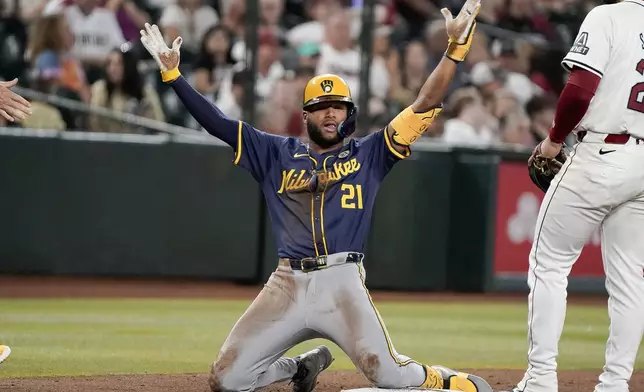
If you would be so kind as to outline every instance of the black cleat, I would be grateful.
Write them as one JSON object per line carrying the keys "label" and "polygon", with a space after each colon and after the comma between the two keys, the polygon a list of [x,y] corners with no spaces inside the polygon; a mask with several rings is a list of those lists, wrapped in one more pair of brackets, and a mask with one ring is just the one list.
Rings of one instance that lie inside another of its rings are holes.
{"label": "black cleat", "polygon": [[326,346],[318,346],[317,348],[296,357],[295,357],[298,367],[297,373],[292,377],[293,387],[293,392],[311,392],[315,388],[318,375],[330,366],[334,359]]}

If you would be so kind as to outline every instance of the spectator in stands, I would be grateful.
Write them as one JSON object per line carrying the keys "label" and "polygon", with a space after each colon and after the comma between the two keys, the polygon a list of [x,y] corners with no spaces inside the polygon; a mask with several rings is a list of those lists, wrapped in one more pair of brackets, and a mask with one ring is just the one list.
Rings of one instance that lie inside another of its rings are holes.
{"label": "spectator in stands", "polygon": [[126,42],[114,12],[107,9],[99,7],[99,0],[76,0],[74,4],[64,8],[68,23],[75,37],[73,53],[83,64],[90,84],[99,78],[108,55],[112,49],[119,47]]}
{"label": "spectator in stands", "polygon": [[207,5],[201,0],[177,0],[177,3],[168,5],[164,10],[159,22],[159,27],[162,29],[167,42],[172,42],[179,36],[183,38],[182,51],[182,56],[188,62],[196,56],[199,51],[200,45],[206,32],[219,23],[219,17],[213,8]]}
{"label": "spectator in stands", "polygon": [[273,92],[261,103],[263,104],[257,106],[258,110],[260,128],[274,134],[283,135],[287,135],[288,127],[293,111],[299,108],[301,114],[302,95],[295,95],[295,79],[292,71],[289,71],[285,76],[274,84]]}
{"label": "spectator in stands", "polygon": [[219,98],[215,103],[218,108],[228,117],[234,119],[241,120],[243,115],[242,108],[244,104],[244,83],[252,76],[248,70],[241,70],[233,73],[231,83],[230,94]]}
{"label": "spectator in stands", "polygon": [[530,69],[529,74],[531,81],[546,93],[551,93],[559,96],[564,87],[566,80],[565,76],[566,74],[559,61],[553,61],[553,59],[564,59],[566,51],[556,48],[538,48],[533,51],[530,61]]}
{"label": "spectator in stands", "polygon": [[561,37],[562,43],[565,47],[571,47],[586,13],[581,11],[583,10],[584,2],[579,0],[538,0],[540,10],[547,18],[557,31]]}
{"label": "spectator in stands", "polygon": [[454,92],[446,105],[447,114],[450,118],[445,121],[444,128],[442,135],[442,141],[449,144],[458,145],[474,145],[480,147],[488,146],[496,142],[498,139],[493,128],[489,125],[491,122],[491,118],[484,107],[482,98],[475,89],[468,88],[464,88]]}
{"label": "spectator in stands", "polygon": [[299,137],[306,133],[306,130],[302,119],[301,100],[304,94],[304,90],[306,85],[311,78],[315,76],[315,68],[308,66],[301,66],[296,69],[294,82],[293,85],[293,96],[297,98],[297,106],[291,112],[286,131],[287,136]]}
{"label": "spectator in stands", "polygon": [[233,36],[232,32],[222,25],[218,25],[213,27],[206,32],[202,40],[200,52],[194,64],[194,86],[197,91],[206,96],[212,97],[213,101],[217,99],[219,89],[223,80],[230,77],[235,62],[232,56],[232,44]]}
{"label": "spectator in stands", "polygon": [[485,99],[487,110],[491,115],[497,119],[501,119],[511,113],[520,110],[521,106],[515,95],[505,88],[499,88],[493,92],[490,96]]}
{"label": "spectator in stands", "polygon": [[391,74],[392,80],[392,87],[390,91],[390,98],[391,102],[395,107],[394,111],[400,111],[413,103],[429,75],[428,64],[428,56],[425,44],[420,41],[415,40],[407,44],[404,49],[401,65],[399,70],[392,70]]}
{"label": "spectator in stands", "polygon": [[[88,103],[90,99],[90,88],[82,64],[71,51],[74,45],[74,37],[70,31],[66,17],[61,13],[41,17],[31,25],[28,48],[28,58],[32,69],[31,74],[32,81],[39,91],[58,95],[63,97]],[[68,109],[60,108],[60,112],[68,129],[75,129],[82,128],[84,124],[82,116]]]}
{"label": "spectator in stands", "polygon": [[41,81],[49,82],[53,88],[47,90],[51,92],[55,90],[66,89],[76,94],[83,102],[89,102],[90,93],[82,65],[70,51],[74,45],[74,37],[70,30],[65,16],[61,14],[42,17],[32,24],[29,39],[28,54],[33,68],[32,78]]}
{"label": "spectator in stands", "polygon": [[504,143],[522,146],[528,148],[532,148],[536,145],[533,140],[530,130],[530,126],[531,124],[530,119],[523,110],[518,110],[508,114],[500,120],[501,142]]}
{"label": "spectator in stands", "polygon": [[477,17],[477,21],[485,24],[496,25],[501,14],[506,1],[504,0],[486,0],[481,2],[481,9]]}
{"label": "spectator in stands", "polygon": [[259,0],[259,9],[260,25],[264,27],[268,27],[281,38],[284,36],[285,32],[280,25],[283,11],[284,9],[284,0]]}
{"label": "spectator in stands", "polygon": [[223,9],[222,22],[223,25],[233,32],[236,38],[243,39],[245,32],[245,21],[246,9],[245,0],[227,0],[222,8]]}
{"label": "spectator in stands", "polygon": [[[20,125],[25,128],[39,129],[66,130],[67,124],[60,110],[47,102],[36,99],[31,99],[31,112],[32,114],[20,122]],[[46,93],[49,87],[45,80],[34,80],[30,83],[30,87],[34,90]]]}
{"label": "spectator in stands", "polygon": [[503,15],[500,17],[497,25],[502,28],[517,32],[523,33],[538,34],[548,41],[553,42],[561,41],[554,27],[545,16],[537,11],[535,1],[533,0],[506,0]]}
{"label": "spectator in stands", "polygon": [[150,22],[151,20],[150,16],[138,6],[135,0],[101,0],[101,5],[115,14],[123,35],[126,41],[135,43],[139,42],[140,35],[139,31],[144,28],[145,23]]}
{"label": "spectator in stands", "polygon": [[464,62],[463,67],[469,73],[473,67],[477,64],[481,62],[490,61],[492,58],[489,48],[490,44],[489,40],[486,34],[482,31],[478,31],[476,35],[474,36],[470,51]]}
{"label": "spectator in stands", "polygon": [[303,67],[312,67],[314,70],[317,66],[320,56],[320,45],[315,43],[310,42],[308,43],[303,43],[297,48],[298,62],[298,66]]}
{"label": "spectator in stands", "polygon": [[[340,0],[309,0],[305,2],[306,12],[310,20],[293,27],[287,34],[287,39],[291,47],[298,47],[306,43],[322,44],[325,40],[325,23],[329,16],[339,13],[343,10],[342,4]],[[354,39],[357,35],[353,36],[348,33],[347,40],[350,36]]]}
{"label": "spectator in stands", "polygon": [[533,98],[527,103],[526,108],[527,113],[531,120],[531,134],[535,145],[544,140],[548,135],[554,120],[557,102],[557,97],[550,95],[544,95]]}
{"label": "spectator in stands", "polygon": [[321,55],[318,63],[317,70],[318,74],[330,73],[335,74],[341,77],[346,81],[350,88],[354,101],[359,103],[360,85],[360,71],[361,65],[359,52],[354,48],[354,44],[350,34],[350,26],[351,20],[347,12],[341,11],[330,16],[326,19],[325,28],[325,40],[321,46]]}
{"label": "spectator in stands", "polygon": [[[132,52],[126,52],[116,49],[109,54],[102,78],[92,85],[91,105],[95,107],[107,108],[116,112],[128,113],[161,121],[166,121],[158,94],[153,87],[145,83],[137,68],[137,59]],[[90,127],[92,131],[101,132],[130,133],[144,133],[142,129],[134,126],[130,126],[120,121],[116,121],[95,115],[90,118]]]}
{"label": "spectator in stands", "polygon": [[420,38],[423,33],[423,25],[427,20],[440,19],[444,26],[444,21],[440,11],[439,1],[431,0],[394,0],[397,13],[403,17],[406,22],[409,38]]}
{"label": "spectator in stands", "polygon": [[267,98],[271,93],[277,81],[281,79],[285,73],[285,69],[280,61],[281,53],[281,44],[280,40],[270,28],[263,27],[259,29],[258,36],[257,70],[256,83],[256,90],[258,99],[263,100]]}
{"label": "spectator in stands", "polygon": [[[374,30],[373,51],[370,72],[370,92],[371,96],[368,109],[369,117],[374,123],[377,128],[384,126],[391,120],[387,106],[387,100],[391,84],[391,77],[389,69],[392,65],[390,63],[395,62],[393,51],[390,45],[390,35],[392,32],[392,27],[385,25],[381,25]],[[392,115],[397,115],[397,112]]]}

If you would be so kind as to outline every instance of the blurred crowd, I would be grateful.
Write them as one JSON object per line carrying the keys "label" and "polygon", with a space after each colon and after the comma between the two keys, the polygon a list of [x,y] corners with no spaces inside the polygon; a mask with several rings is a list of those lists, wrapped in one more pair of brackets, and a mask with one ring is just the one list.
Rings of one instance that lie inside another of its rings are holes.
{"label": "blurred crowd", "polygon": [[[158,69],[139,42],[139,31],[146,22],[158,24],[169,43],[179,35],[183,38],[181,71],[196,89],[232,118],[243,119],[245,80],[256,78],[256,127],[271,133],[293,136],[305,136],[300,110],[303,88],[309,78],[318,73],[336,73],[349,82],[355,102],[360,102],[361,49],[360,44],[362,0],[259,0],[260,27],[257,31],[258,45],[256,75],[245,69],[246,0],[0,0],[0,49],[3,56],[0,66],[0,79],[8,80],[19,77],[24,87],[95,106],[188,127],[199,128],[170,89],[160,81]],[[492,146],[508,143],[530,148],[546,136],[554,118],[556,100],[567,79],[560,64],[588,11],[605,0],[483,0],[476,37],[466,62],[460,65],[440,118],[428,131],[425,137],[446,143]],[[368,133],[384,126],[400,111],[413,102],[425,80],[441,58],[447,43],[444,20],[439,10],[447,6],[456,16],[464,0],[376,0],[369,84],[370,96],[360,110],[368,112],[367,123],[358,125]],[[102,132],[145,133],[150,131],[97,115],[88,115],[33,100],[33,115],[19,126]]]}

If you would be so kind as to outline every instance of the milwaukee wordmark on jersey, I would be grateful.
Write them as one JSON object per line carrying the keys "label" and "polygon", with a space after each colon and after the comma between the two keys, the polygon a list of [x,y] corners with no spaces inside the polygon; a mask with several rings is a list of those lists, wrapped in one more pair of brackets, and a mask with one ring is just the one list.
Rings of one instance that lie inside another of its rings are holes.
{"label": "milwaukee wordmark on jersey", "polygon": [[368,232],[377,191],[382,180],[397,161],[406,157],[393,149],[385,129],[358,140],[352,139],[338,150],[323,154],[317,154],[308,150],[307,146],[297,139],[280,137],[259,131],[240,121],[238,141],[236,148],[235,163],[247,169],[261,185],[268,206],[279,257],[296,259],[348,251],[362,252]]}

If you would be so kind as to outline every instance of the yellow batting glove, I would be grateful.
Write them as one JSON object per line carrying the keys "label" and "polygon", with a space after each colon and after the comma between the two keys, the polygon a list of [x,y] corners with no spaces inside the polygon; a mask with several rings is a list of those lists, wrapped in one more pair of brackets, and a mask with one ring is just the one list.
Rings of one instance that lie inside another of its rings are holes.
{"label": "yellow batting glove", "polygon": [[467,0],[455,19],[447,8],[443,8],[441,11],[446,20],[446,28],[449,39],[447,49],[445,53],[446,56],[456,62],[462,62],[469,52],[476,27],[476,19],[481,7],[480,0]]}

